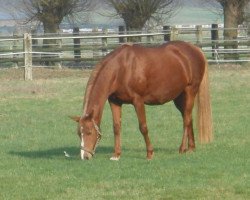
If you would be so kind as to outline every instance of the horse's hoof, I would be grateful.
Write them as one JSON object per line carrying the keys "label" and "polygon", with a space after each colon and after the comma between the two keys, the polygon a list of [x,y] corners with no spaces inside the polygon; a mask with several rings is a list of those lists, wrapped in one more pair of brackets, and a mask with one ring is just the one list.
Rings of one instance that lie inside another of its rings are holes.
{"label": "horse's hoof", "polygon": [[188,150],[186,149],[179,149],[179,153],[182,154],[186,153]]}
{"label": "horse's hoof", "polygon": [[154,152],[152,151],[148,151],[147,156],[147,160],[152,160],[154,155]]}
{"label": "horse's hoof", "polygon": [[189,149],[185,152],[189,153],[193,153],[195,150],[195,148],[187,148]]}
{"label": "horse's hoof", "polygon": [[109,159],[112,161],[119,161],[120,157],[114,157],[114,156]]}

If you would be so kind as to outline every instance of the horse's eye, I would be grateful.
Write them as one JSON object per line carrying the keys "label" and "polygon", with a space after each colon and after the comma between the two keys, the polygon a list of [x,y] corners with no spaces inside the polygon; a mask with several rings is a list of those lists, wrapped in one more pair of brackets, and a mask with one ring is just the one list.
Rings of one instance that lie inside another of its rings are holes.
{"label": "horse's eye", "polygon": [[95,132],[94,129],[90,129],[88,134],[90,135],[94,133]]}

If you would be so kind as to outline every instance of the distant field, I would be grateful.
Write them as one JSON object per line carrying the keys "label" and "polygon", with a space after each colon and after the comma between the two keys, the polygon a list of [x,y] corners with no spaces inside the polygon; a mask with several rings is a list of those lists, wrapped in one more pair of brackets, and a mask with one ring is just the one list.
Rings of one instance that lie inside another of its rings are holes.
{"label": "distant field", "polygon": [[[161,106],[147,107],[147,116],[150,136],[155,150],[155,158],[150,162],[145,159],[145,145],[139,130],[133,107],[128,105],[123,107],[122,129],[123,133],[122,137],[123,153],[119,162],[113,162],[109,160],[113,150],[113,139],[111,114],[108,105],[106,105],[101,126],[103,137],[94,159],[90,161],[80,161],[79,156],[79,142],[75,132],[76,128],[75,123],[68,119],[68,115],[81,114],[83,94],[90,71],[63,69],[65,70],[37,69],[34,73],[35,81],[22,81],[22,71],[15,69],[0,70],[0,199],[6,200],[13,199],[19,200],[38,199],[84,199],[97,200],[138,199],[142,200],[189,199],[202,199],[206,200],[221,199],[237,200],[250,199],[250,125],[249,121],[250,117],[250,65],[242,66],[211,66],[210,71],[211,90],[215,139],[211,144],[205,145],[197,144],[196,152],[183,155],[179,155],[178,150],[182,135],[182,124],[180,115],[172,103]],[[64,157],[63,151],[67,151],[71,155],[71,159]]]}

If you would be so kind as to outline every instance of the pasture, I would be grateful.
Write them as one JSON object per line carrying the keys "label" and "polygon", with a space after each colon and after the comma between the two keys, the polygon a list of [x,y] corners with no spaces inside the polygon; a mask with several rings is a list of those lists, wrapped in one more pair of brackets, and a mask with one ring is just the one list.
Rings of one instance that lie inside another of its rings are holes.
{"label": "pasture", "polygon": [[[215,141],[207,145],[201,145],[197,142],[196,152],[180,155],[178,151],[182,135],[182,123],[180,114],[171,102],[162,106],[146,107],[148,124],[150,137],[155,150],[155,158],[151,161],[146,160],[145,144],[138,128],[137,119],[133,107],[129,105],[123,105],[122,128],[122,156],[119,162],[111,161],[109,159],[113,151],[113,135],[111,114],[108,103],[105,107],[101,126],[103,137],[98,148],[94,159],[89,161],[81,161],[79,155],[79,140],[76,135],[76,124],[67,117],[71,115],[80,115],[82,110],[82,101],[85,87],[90,71],[78,70],[68,70],[38,69],[34,70],[34,81],[22,81],[22,69],[8,69],[0,70],[0,195],[0,199],[6,200],[13,199],[23,200],[32,199],[106,199],[110,200],[123,199],[222,199],[250,199],[250,122],[250,68],[248,64],[243,66],[210,66],[210,77]],[[70,154],[70,159],[64,156],[64,151]]]}

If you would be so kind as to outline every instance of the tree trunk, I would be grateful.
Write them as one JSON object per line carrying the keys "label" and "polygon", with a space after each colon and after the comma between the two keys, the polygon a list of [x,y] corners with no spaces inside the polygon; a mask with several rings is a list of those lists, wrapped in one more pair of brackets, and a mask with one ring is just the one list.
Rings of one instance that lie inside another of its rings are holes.
{"label": "tree trunk", "polygon": [[[125,21],[127,32],[127,33],[132,34],[140,34],[146,22],[146,20],[141,22],[142,23],[137,23],[137,20],[129,19],[131,20],[127,20]],[[127,41],[130,42],[136,43],[140,43],[141,41],[141,37],[136,37],[136,36],[134,37],[128,37]]]}
{"label": "tree trunk", "polygon": [[[141,33],[142,30],[147,20],[148,19],[144,17],[137,14],[131,14],[127,13],[123,15],[123,18],[126,26],[127,32],[127,33],[132,34],[137,34]],[[141,42],[141,37],[136,37],[137,36],[133,37],[128,37],[127,40],[128,42],[139,43]]]}
{"label": "tree trunk", "polygon": [[[237,29],[238,27],[238,12],[239,7],[236,4],[229,0],[230,1],[226,1],[224,5],[224,41],[224,49],[237,49],[238,47],[237,37],[238,33]],[[239,58],[237,53],[232,53],[228,54],[225,54],[225,59],[237,59]]]}
{"label": "tree trunk", "polygon": [[[127,33],[130,34],[137,34],[141,33],[142,28],[134,28],[127,26]],[[142,42],[141,41],[141,37],[133,36],[134,37],[129,37],[127,38],[127,42],[138,43]]]}
{"label": "tree trunk", "polygon": [[[49,21],[50,22],[43,22],[44,30],[44,34],[47,35],[51,34],[55,34],[59,32],[59,24]],[[56,40],[44,40],[43,43],[45,48],[47,46],[48,48],[49,44],[56,44]]]}
{"label": "tree trunk", "polygon": [[[58,33],[59,31],[59,24],[53,21],[45,21],[43,22],[44,32],[45,36],[51,36]],[[44,51],[49,52],[56,52],[55,46],[56,48],[57,46],[57,40],[53,39],[54,40],[48,39],[50,40],[44,39],[43,41],[43,45]],[[46,66],[55,65],[55,62],[51,61],[50,60],[54,57],[55,59],[55,56],[52,56],[48,54],[44,54],[44,58],[48,59],[48,60],[43,62]]]}

